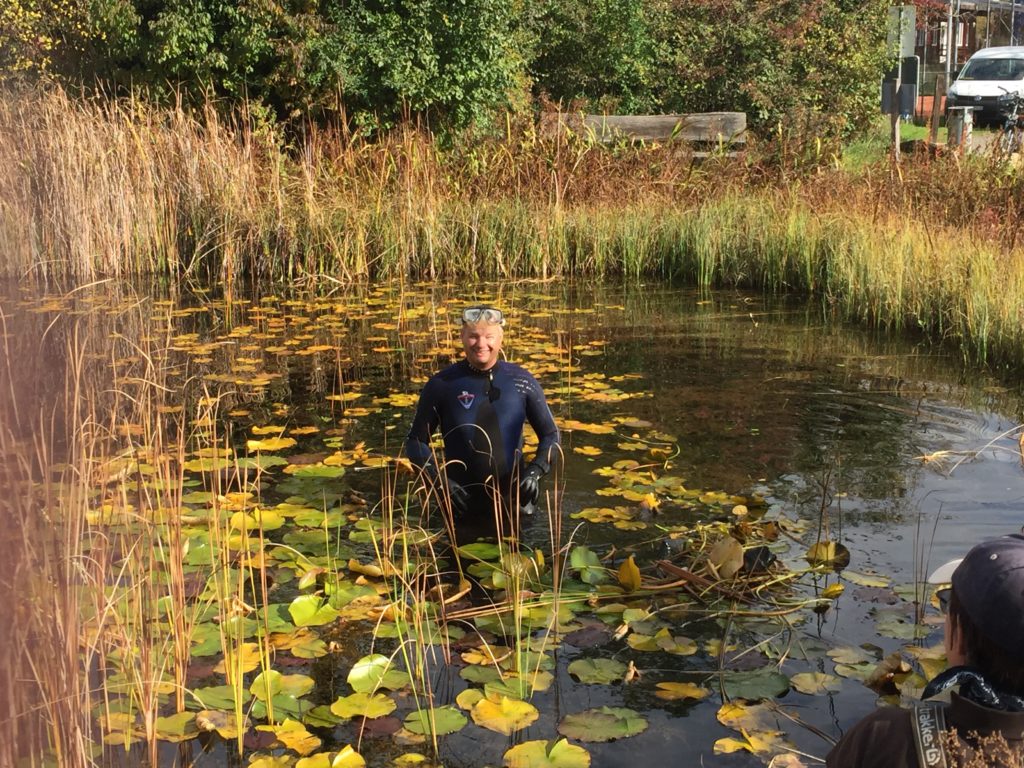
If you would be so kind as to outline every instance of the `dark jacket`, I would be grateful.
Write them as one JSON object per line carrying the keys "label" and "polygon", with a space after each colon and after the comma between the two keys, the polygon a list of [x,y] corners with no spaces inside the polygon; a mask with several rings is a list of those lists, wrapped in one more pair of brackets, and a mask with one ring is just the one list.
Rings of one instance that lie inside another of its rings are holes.
{"label": "dark jacket", "polygon": [[534,461],[546,473],[550,469],[559,440],[559,433],[539,383],[523,367],[501,360],[487,372],[477,371],[462,361],[443,370],[431,378],[422,390],[415,417],[406,442],[407,456],[418,466],[422,467],[434,459],[429,443],[434,432],[440,430],[444,444],[444,461],[449,476],[465,486],[479,486],[496,481],[503,492],[507,492],[513,476],[518,476],[521,461],[524,423],[529,422],[540,440]]}
{"label": "dark jacket", "polygon": [[[883,707],[870,714],[854,725],[828,754],[826,760],[826,768],[917,768],[918,764],[910,710],[893,707]],[[944,708],[947,729],[955,729],[964,749],[972,752],[978,737],[983,738],[999,733],[1019,755],[1024,748],[1024,713],[1014,713],[990,709],[976,704],[953,693],[950,704]],[[950,765],[957,765],[957,760],[950,760]]]}

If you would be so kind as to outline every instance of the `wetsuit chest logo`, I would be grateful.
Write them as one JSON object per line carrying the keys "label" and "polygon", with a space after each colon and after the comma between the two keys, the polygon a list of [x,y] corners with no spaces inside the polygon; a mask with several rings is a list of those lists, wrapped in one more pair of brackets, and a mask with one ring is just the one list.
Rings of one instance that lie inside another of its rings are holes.
{"label": "wetsuit chest logo", "polygon": [[463,390],[461,394],[456,397],[465,410],[469,410],[471,407],[475,399],[475,395]]}

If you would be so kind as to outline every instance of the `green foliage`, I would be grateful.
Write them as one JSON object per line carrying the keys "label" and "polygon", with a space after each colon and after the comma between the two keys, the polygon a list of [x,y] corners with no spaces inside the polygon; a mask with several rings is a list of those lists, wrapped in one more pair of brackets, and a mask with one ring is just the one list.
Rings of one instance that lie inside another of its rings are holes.
{"label": "green foliage", "polygon": [[292,0],[270,4],[254,0],[89,0],[14,0],[0,9],[0,78],[33,73],[64,75],[66,83],[99,83],[107,92],[141,88],[165,100],[202,102],[211,97],[250,104],[250,113],[292,121],[327,122],[342,118],[363,129],[387,128],[406,118],[442,132],[482,123],[515,100],[529,76],[536,96],[561,102],[564,107],[624,113],[744,110],[754,130],[774,135],[782,124],[803,135],[840,136],[862,127],[876,109],[878,80],[883,67],[887,2],[838,0],[546,0]]}
{"label": "green foliage", "polygon": [[877,90],[884,63],[884,39],[887,2],[854,3],[847,0],[680,0],[671,4],[655,0],[641,5],[610,0],[548,0],[536,18],[536,48],[532,67],[537,91],[565,103],[582,98],[590,110],[693,112],[728,110],[747,112],[750,126],[767,134],[776,132],[780,123],[793,124],[800,132],[843,135],[864,126],[877,109]]}
{"label": "green foliage", "polygon": [[664,86],[666,72],[663,66],[669,55],[667,39],[657,39],[657,31],[671,22],[667,6],[661,1],[638,3],[627,0],[543,0],[534,6],[533,15],[528,21],[534,52],[529,68],[538,92],[560,102],[567,108],[578,100],[588,101],[590,110],[626,113],[656,111],[667,90]]}

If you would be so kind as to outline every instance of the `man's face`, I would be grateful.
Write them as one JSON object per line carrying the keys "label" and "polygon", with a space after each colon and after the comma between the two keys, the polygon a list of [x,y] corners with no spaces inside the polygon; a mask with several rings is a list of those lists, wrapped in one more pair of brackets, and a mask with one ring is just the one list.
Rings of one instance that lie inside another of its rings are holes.
{"label": "man's face", "polygon": [[486,370],[492,367],[498,360],[503,338],[503,330],[502,326],[495,324],[480,323],[472,325],[463,325],[461,336],[467,361],[474,367],[481,370]]}

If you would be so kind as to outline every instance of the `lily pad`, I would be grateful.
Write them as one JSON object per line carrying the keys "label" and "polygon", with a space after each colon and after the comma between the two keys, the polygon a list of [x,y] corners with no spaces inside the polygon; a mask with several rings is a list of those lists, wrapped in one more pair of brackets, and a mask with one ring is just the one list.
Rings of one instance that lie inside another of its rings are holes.
{"label": "lily pad", "polygon": [[565,738],[555,741],[534,740],[522,743],[508,750],[504,756],[504,767],[509,768],[589,768],[591,761],[589,753],[581,746],[570,744]]}
{"label": "lily pad", "polygon": [[355,664],[347,677],[347,681],[356,692],[365,693],[375,692],[379,688],[397,690],[406,686],[409,682],[408,673],[394,668],[389,658],[379,654],[371,654],[362,658]]}
{"label": "lily pad", "polygon": [[348,744],[341,751],[334,753],[322,753],[303,758],[297,761],[294,768],[365,768],[366,764],[365,759]]}
{"label": "lily pad", "polygon": [[832,675],[820,672],[805,672],[793,675],[790,681],[793,688],[802,693],[810,695],[818,695],[838,692],[842,684],[840,679]]}
{"label": "lily pad", "polygon": [[622,681],[627,668],[625,664],[613,659],[598,658],[594,659],[576,659],[568,665],[568,671],[582,682],[586,684],[609,684]]}
{"label": "lily pad", "polygon": [[375,718],[387,715],[394,711],[397,705],[393,700],[384,694],[355,693],[345,697],[339,697],[330,707],[332,713],[343,718],[349,718],[359,716],[370,718]]}
{"label": "lily pad", "polygon": [[570,565],[577,570],[580,580],[587,584],[595,585],[608,581],[608,572],[601,564],[596,554],[584,545],[579,545],[573,549],[570,555]]}
{"label": "lily pad", "polygon": [[766,699],[781,695],[789,690],[789,679],[772,667],[768,667],[748,672],[735,672],[726,674],[723,681],[723,686],[727,697],[751,700]]}
{"label": "lily pad", "polygon": [[289,605],[288,610],[294,622],[297,627],[316,626],[324,625],[335,621],[339,615],[338,611],[323,598],[315,595],[301,595],[293,600]]}
{"label": "lily pad", "polygon": [[257,726],[257,730],[272,733],[280,744],[304,756],[309,754],[321,746],[321,739],[309,732],[301,722],[289,718],[279,725],[263,725]]}
{"label": "lily pad", "polygon": [[199,735],[199,729],[196,723],[196,713],[186,711],[165,717],[158,717],[155,722],[156,737],[161,740],[176,743],[190,740]]}
{"label": "lily pad", "polygon": [[558,725],[558,732],[565,736],[583,741],[606,742],[639,734],[648,728],[648,721],[632,709],[617,707],[601,707],[566,716]]}
{"label": "lily pad", "polygon": [[405,728],[413,733],[421,735],[446,735],[456,732],[464,727],[469,720],[456,708],[451,706],[442,706],[429,710],[425,709],[412,712],[405,718],[404,724]]}
{"label": "lily pad", "polygon": [[657,683],[657,689],[655,694],[658,698],[669,701],[673,701],[690,699],[695,700],[700,700],[708,696],[712,692],[708,689],[688,682],[677,682],[666,681]]}
{"label": "lily pad", "polygon": [[476,724],[505,735],[509,735],[526,727],[537,720],[539,716],[538,710],[530,703],[505,696],[500,696],[495,699],[485,698],[480,700],[472,707],[471,716]]}

